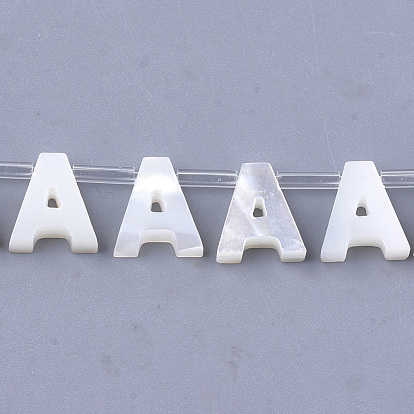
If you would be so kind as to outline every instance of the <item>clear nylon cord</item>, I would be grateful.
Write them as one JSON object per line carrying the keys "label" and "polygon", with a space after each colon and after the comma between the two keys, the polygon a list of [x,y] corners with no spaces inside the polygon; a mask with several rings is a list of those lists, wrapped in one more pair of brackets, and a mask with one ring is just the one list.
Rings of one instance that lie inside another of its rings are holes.
{"label": "clear nylon cord", "polygon": [[[77,182],[105,184],[134,184],[137,173],[134,167],[114,167],[83,165],[74,164],[72,169]],[[220,188],[234,188],[238,177],[238,172],[234,170],[210,170],[188,169],[178,169],[176,173],[181,187]],[[337,189],[341,178],[339,172],[276,172],[276,176],[282,189]],[[384,170],[380,175],[385,188],[414,188],[414,170]],[[33,163],[0,162],[0,178],[13,179],[30,179],[34,168]]]}

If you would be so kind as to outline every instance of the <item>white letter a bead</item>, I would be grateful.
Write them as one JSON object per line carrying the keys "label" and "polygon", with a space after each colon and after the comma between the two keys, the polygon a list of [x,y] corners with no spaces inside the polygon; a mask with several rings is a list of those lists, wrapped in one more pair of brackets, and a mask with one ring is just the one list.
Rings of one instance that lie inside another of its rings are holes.
{"label": "white letter a bead", "polygon": [[409,255],[410,247],[387,193],[373,162],[369,161],[346,162],[332,211],[321,252],[321,262],[341,262],[345,260],[348,248],[355,246],[371,246],[380,247],[386,260],[405,260]]}
{"label": "white letter a bead", "polygon": [[282,262],[300,262],[304,260],[306,254],[306,250],[290,210],[270,164],[266,163],[244,163],[241,168],[221,236],[217,252],[217,263],[240,263],[245,249],[254,248],[273,248],[278,252]]}
{"label": "white letter a bead", "polygon": [[73,253],[97,253],[98,245],[96,237],[80,192],[67,157],[65,153],[40,153],[11,236],[9,246],[9,251],[19,253],[29,253],[33,251],[36,241],[43,238],[65,238],[69,243]]}
{"label": "white letter a bead", "polygon": [[166,157],[146,157],[142,161],[120,230],[114,251],[114,257],[137,257],[142,244],[150,242],[168,242],[173,245],[177,257],[201,257],[203,253],[203,245],[170,160]]}

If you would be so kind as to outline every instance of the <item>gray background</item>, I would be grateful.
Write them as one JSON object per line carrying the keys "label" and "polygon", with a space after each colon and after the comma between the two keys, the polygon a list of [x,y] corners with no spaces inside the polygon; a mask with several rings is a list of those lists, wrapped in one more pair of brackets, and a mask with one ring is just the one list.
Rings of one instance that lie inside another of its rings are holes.
{"label": "gray background", "polygon": [[[323,264],[318,259],[336,191],[286,191],[286,196],[309,253],[304,264],[282,264],[273,250],[248,250],[241,265],[220,265],[215,262],[215,253],[232,192],[218,189],[185,189],[185,193],[206,249],[202,259],[177,259],[168,244],[145,245],[137,259],[113,259],[112,252],[132,187],[80,184],[101,248],[97,255],[72,255],[65,240],[40,240],[32,255],[8,254],[7,245],[28,182],[0,181],[0,413],[414,413],[413,257],[403,262],[387,262],[376,248],[352,248],[344,264]],[[279,171],[340,171],[347,160],[373,160],[379,169],[414,168],[412,145],[414,130],[414,1],[303,1],[275,2],[243,1],[174,2],[152,1],[1,1],[0,6],[0,123],[1,160],[35,162],[40,152],[66,152],[74,164],[139,166],[142,156],[169,156],[177,168],[239,169],[243,162],[268,161]],[[388,191],[409,241],[414,244],[413,190]]]}

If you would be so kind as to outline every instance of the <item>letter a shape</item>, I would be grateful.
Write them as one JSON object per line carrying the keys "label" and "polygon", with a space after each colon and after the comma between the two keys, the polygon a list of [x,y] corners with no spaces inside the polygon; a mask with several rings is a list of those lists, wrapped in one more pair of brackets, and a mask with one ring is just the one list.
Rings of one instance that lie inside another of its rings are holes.
{"label": "letter a shape", "polygon": [[[137,257],[142,244],[149,242],[168,242],[173,245],[177,257],[201,257],[203,253],[203,245],[182,191],[169,158],[165,157],[145,157],[142,161],[120,230],[114,251],[114,257]],[[160,212],[152,211],[152,207],[154,203],[158,204],[161,210]]]}
{"label": "letter a shape", "polygon": [[[405,260],[409,255],[410,247],[400,223],[374,164],[370,161],[353,161],[345,164],[342,176],[332,211],[321,252],[321,262],[341,262],[345,260],[348,248],[356,246],[369,246],[380,247],[386,260]],[[363,209],[363,215],[357,215],[357,209]]]}
{"label": "letter a shape", "polygon": [[[9,245],[9,251],[17,253],[32,253],[37,240],[44,238],[65,238],[69,243],[73,253],[96,253],[98,249],[98,243],[85,206],[67,157],[65,153],[40,153],[12,233]],[[56,207],[49,207],[49,200],[54,200]]]}
{"label": "letter a shape", "polygon": [[266,163],[246,163],[242,165],[230,205],[218,247],[217,258],[217,263],[240,263],[245,249],[254,248],[272,248],[277,251],[282,262],[300,262],[304,260],[306,254],[306,250],[290,210],[270,164]]}

